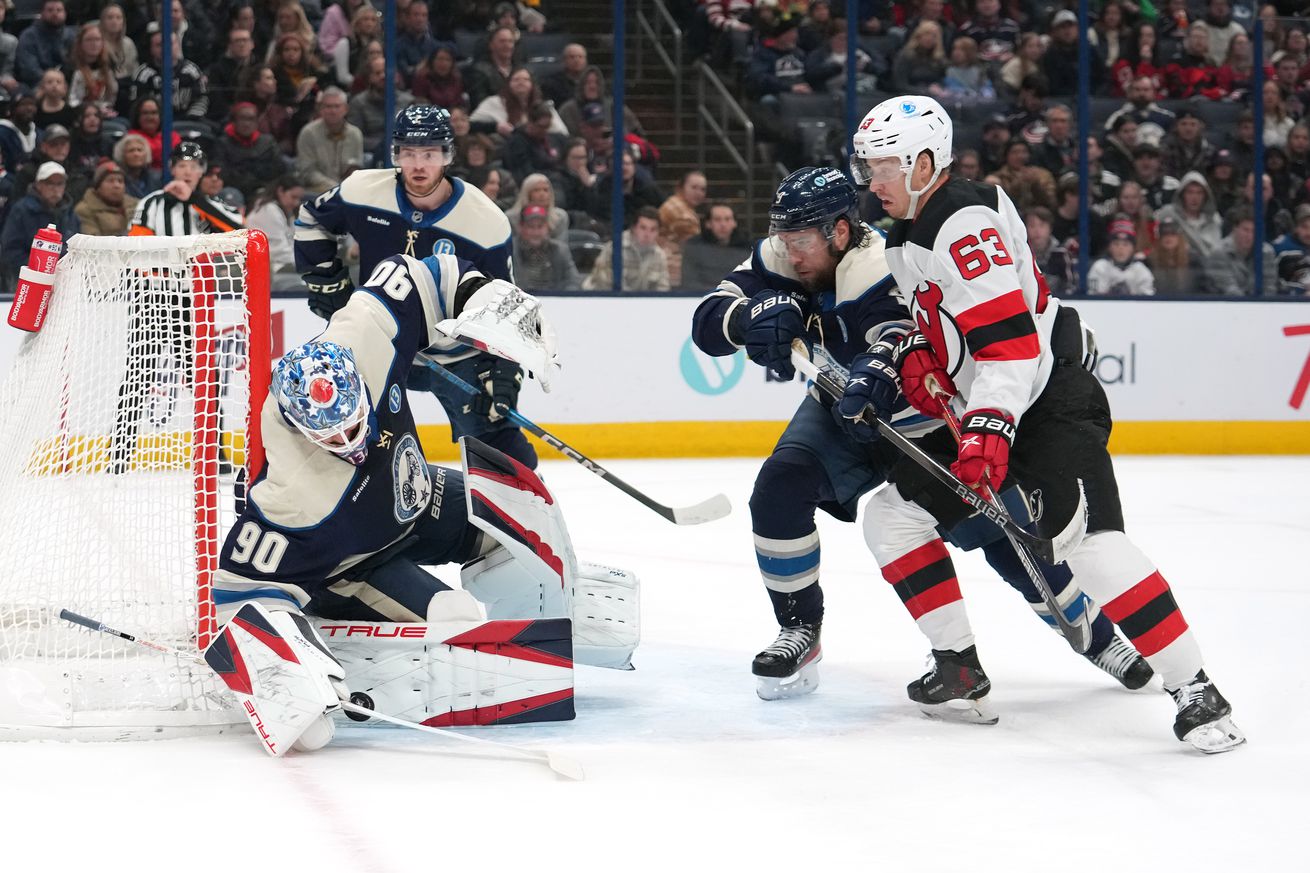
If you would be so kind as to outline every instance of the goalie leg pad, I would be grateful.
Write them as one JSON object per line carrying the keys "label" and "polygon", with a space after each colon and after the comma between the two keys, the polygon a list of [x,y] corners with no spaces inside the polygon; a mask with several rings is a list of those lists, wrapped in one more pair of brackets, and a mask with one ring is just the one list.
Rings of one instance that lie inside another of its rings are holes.
{"label": "goalie leg pad", "polygon": [[290,750],[311,751],[327,744],[334,735],[331,715],[338,710],[344,670],[311,625],[301,614],[287,611],[270,612],[258,603],[247,603],[233,617],[204,652],[206,662],[236,696],[268,754],[280,758]]}
{"label": "goalie leg pad", "polygon": [[[448,619],[428,624],[316,621],[323,638],[328,639],[350,675],[351,699],[382,713],[433,726],[465,726],[569,720],[574,719],[571,627],[567,619],[494,621],[460,618],[469,604],[443,604],[439,614]],[[461,592],[448,592],[433,600],[450,599]]]}
{"label": "goalie leg pad", "polygon": [[572,617],[573,621],[574,656],[577,662],[593,666],[627,670],[634,669],[631,664],[632,655],[640,640],[640,581],[635,574],[621,569],[584,562],[580,563],[573,593]]}

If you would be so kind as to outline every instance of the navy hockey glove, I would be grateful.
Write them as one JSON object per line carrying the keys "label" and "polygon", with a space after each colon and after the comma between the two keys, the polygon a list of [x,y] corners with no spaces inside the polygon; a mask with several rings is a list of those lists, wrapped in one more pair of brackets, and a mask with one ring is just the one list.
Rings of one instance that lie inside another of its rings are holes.
{"label": "navy hockey glove", "polygon": [[756,295],[745,305],[738,308],[738,330],[748,355],[752,361],[770,370],[783,380],[792,380],[797,372],[790,360],[792,339],[805,336],[805,319],[799,300],[789,293],[768,290]]}
{"label": "navy hockey glove", "polygon": [[1004,411],[993,408],[985,408],[968,411],[961,419],[961,439],[958,449],[958,458],[951,467],[951,471],[965,484],[979,491],[985,482],[993,491],[999,492],[1008,470],[1010,450],[1016,434],[1014,418]]}
{"label": "navy hockey glove", "polygon": [[345,306],[354,288],[347,269],[339,259],[334,259],[329,265],[317,267],[301,276],[309,292],[308,306],[313,313],[327,320],[337,311]]}
{"label": "navy hockey glove", "polygon": [[833,408],[837,422],[851,439],[863,443],[875,441],[879,435],[876,427],[862,420],[866,409],[885,422],[890,420],[895,402],[900,392],[900,379],[892,362],[894,348],[891,343],[879,342],[866,353],[856,356],[852,362],[847,386],[840,400]]}
{"label": "navy hockey glove", "polygon": [[488,361],[488,365],[477,373],[476,385],[484,390],[470,399],[469,410],[478,416],[487,418],[491,423],[496,423],[507,417],[507,411],[515,408],[523,379],[523,371],[516,363],[502,358],[495,358]]}

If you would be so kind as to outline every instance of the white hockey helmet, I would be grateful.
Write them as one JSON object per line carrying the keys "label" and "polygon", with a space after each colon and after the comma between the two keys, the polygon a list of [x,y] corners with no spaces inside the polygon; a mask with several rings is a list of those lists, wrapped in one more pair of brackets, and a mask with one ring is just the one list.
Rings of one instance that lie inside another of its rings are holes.
{"label": "white hockey helmet", "polygon": [[[874,161],[886,158],[898,158],[900,170],[904,175],[906,190],[911,196],[908,218],[914,217],[919,197],[936,182],[941,173],[952,163],[953,125],[944,108],[933,97],[907,95],[882,101],[866,115],[853,137],[854,155],[851,160],[852,176],[860,186],[866,186],[875,179]],[[934,173],[926,186],[918,191],[912,189],[911,172],[919,154],[925,151],[931,153],[934,163]]]}

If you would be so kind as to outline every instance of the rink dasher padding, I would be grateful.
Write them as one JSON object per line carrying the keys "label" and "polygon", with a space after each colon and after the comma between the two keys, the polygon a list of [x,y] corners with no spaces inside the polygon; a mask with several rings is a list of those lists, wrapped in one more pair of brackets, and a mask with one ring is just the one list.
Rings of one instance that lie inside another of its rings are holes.
{"label": "rink dasher padding", "polygon": [[[1116,419],[1111,450],[1123,454],[1310,454],[1310,303],[1285,300],[1079,300],[1073,304],[1096,331],[1101,356],[1095,371],[1106,389]],[[548,395],[532,380],[525,381],[518,408],[523,414],[592,457],[721,457],[766,455],[804,393],[802,384],[772,381],[743,354],[713,359],[696,350],[690,339],[691,318],[699,297],[673,294],[616,297],[544,296],[542,308],[557,331],[561,368]],[[272,300],[273,357],[321,333],[323,321],[310,313],[301,295]],[[455,460],[443,409],[430,395],[410,394],[426,453],[433,459]],[[7,371],[18,347],[21,331],[0,329],[0,367]]]}

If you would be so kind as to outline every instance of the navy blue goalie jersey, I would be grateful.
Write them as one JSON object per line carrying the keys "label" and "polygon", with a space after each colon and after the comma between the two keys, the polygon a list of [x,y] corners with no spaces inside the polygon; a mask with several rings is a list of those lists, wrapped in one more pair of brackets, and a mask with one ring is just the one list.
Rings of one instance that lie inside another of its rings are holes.
{"label": "navy blue goalie jersey", "polygon": [[401,255],[383,260],[369,283],[355,292],[318,338],[351,348],[372,408],[367,458],[357,467],[310,442],[286,420],[272,392],[264,400],[261,417],[266,458],[248,493],[245,510],[231,529],[221,551],[214,589],[220,616],[248,600],[289,601],[304,609],[315,587],[407,536],[422,513],[441,514],[445,471],[427,465],[403,385],[418,351],[448,342],[433,326],[451,311],[459,281],[473,273],[471,265],[447,254],[420,260]]}

